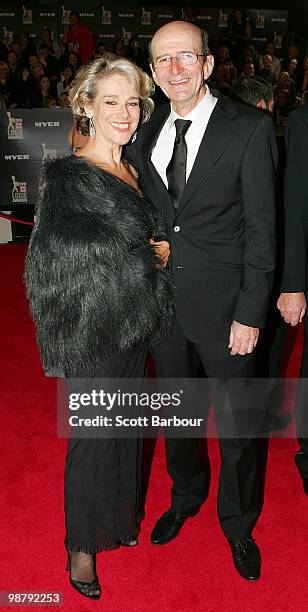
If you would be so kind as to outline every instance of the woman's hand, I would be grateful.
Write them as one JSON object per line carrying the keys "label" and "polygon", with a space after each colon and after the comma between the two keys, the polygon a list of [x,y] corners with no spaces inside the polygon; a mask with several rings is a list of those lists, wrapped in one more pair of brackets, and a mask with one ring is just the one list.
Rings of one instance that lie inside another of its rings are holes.
{"label": "woman's hand", "polygon": [[170,254],[170,246],[169,242],[164,240],[156,242],[152,239],[150,239],[150,244],[154,249],[156,260],[155,268],[160,269],[166,267]]}

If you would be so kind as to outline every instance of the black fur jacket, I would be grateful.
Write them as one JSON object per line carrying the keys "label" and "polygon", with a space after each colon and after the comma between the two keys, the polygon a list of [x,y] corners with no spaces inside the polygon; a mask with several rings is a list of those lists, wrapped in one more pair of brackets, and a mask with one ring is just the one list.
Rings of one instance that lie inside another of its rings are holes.
{"label": "black fur jacket", "polygon": [[26,260],[25,280],[31,311],[37,327],[37,339],[45,371],[63,370],[67,376],[97,364],[113,352],[126,350],[146,341],[150,346],[160,342],[168,335],[174,315],[174,302],[172,282],[167,269],[155,270],[155,255],[149,244],[149,238],[162,239],[167,237],[164,223],[152,205],[135,192],[133,188],[109,173],[81,158],[73,156],[49,162],[44,166],[37,215],[37,224],[33,231]]}

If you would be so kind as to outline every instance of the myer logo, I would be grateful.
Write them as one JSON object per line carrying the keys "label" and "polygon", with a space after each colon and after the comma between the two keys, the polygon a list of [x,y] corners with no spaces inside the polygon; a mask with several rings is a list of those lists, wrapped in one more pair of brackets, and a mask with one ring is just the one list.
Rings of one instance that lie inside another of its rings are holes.
{"label": "myer logo", "polygon": [[56,13],[54,12],[41,12],[39,13],[40,17],[55,17],[56,15]]}
{"label": "myer logo", "polygon": [[7,129],[8,139],[11,140],[23,139],[23,129],[22,118],[16,118],[12,117],[11,111],[7,111],[8,123]]}
{"label": "myer logo", "polygon": [[43,153],[42,161],[49,160],[53,160],[57,158],[57,150],[47,148],[45,143],[42,143]]}
{"label": "myer logo", "polygon": [[102,24],[106,25],[110,25],[112,22],[112,13],[110,10],[106,10],[104,6],[102,6]]}
{"label": "myer logo", "polygon": [[28,9],[24,6],[22,6],[23,11],[23,15],[22,20],[23,20],[23,24],[31,24],[33,23],[32,14],[32,9]]}
{"label": "myer logo", "polygon": [[34,126],[35,127],[39,128],[54,127],[60,127],[60,122],[54,121],[35,121]]}
{"label": "myer logo", "polygon": [[28,160],[30,159],[30,155],[26,154],[14,154],[6,155],[6,153],[4,157],[6,161],[15,161]]}
{"label": "myer logo", "polygon": [[70,9],[66,9],[63,5],[62,8],[62,24],[69,24],[69,19]]}
{"label": "myer logo", "polygon": [[24,182],[17,181],[15,176],[11,176],[12,181],[13,185],[11,195],[13,204],[14,203],[18,203],[27,202],[27,184],[28,183]]}

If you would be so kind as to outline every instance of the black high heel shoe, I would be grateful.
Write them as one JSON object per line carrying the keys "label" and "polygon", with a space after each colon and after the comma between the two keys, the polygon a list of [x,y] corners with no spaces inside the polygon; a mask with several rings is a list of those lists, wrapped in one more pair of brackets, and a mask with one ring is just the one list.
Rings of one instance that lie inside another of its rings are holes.
{"label": "black high heel shoe", "polygon": [[[67,562],[66,571],[70,571],[69,580],[72,587],[80,594],[86,597],[94,600],[98,600],[101,595],[101,588],[96,572],[94,579],[90,582],[81,581],[77,580],[73,580],[71,577],[71,557],[68,552],[68,558]],[[94,561],[95,564],[95,558]]]}

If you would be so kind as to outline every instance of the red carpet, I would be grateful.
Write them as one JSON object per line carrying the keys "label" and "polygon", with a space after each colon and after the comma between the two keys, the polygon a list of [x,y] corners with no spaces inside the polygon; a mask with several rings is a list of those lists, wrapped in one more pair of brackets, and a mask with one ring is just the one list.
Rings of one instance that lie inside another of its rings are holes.
{"label": "red carpet", "polygon": [[[209,448],[212,464],[212,482],[209,498],[199,515],[188,521],[179,537],[173,542],[161,547],[154,547],[149,542],[149,534],[155,520],[169,505],[169,484],[165,469],[163,443],[159,442],[156,450],[139,546],[135,549],[122,549],[98,555],[98,570],[103,588],[103,597],[96,603],[83,599],[69,587],[65,570],[63,498],[63,469],[67,441],[56,439],[55,382],[43,376],[34,339],[34,328],[29,318],[21,279],[25,245],[0,245],[1,301],[1,392],[0,396],[2,436],[1,447],[1,536],[2,541],[0,591],[63,592],[64,598],[63,609],[81,611],[100,609],[115,612],[189,611],[236,612],[268,610],[301,612],[308,609],[308,499],[304,496],[293,458],[297,443],[293,440],[273,440],[270,445],[264,509],[254,533],[263,554],[262,579],[257,583],[247,583],[238,577],[232,565],[229,549],[220,529],[216,514],[216,498],[219,458],[216,441],[210,441]],[[299,341],[296,342],[287,375],[295,377],[299,361]],[[40,609],[26,606],[29,610]]]}

